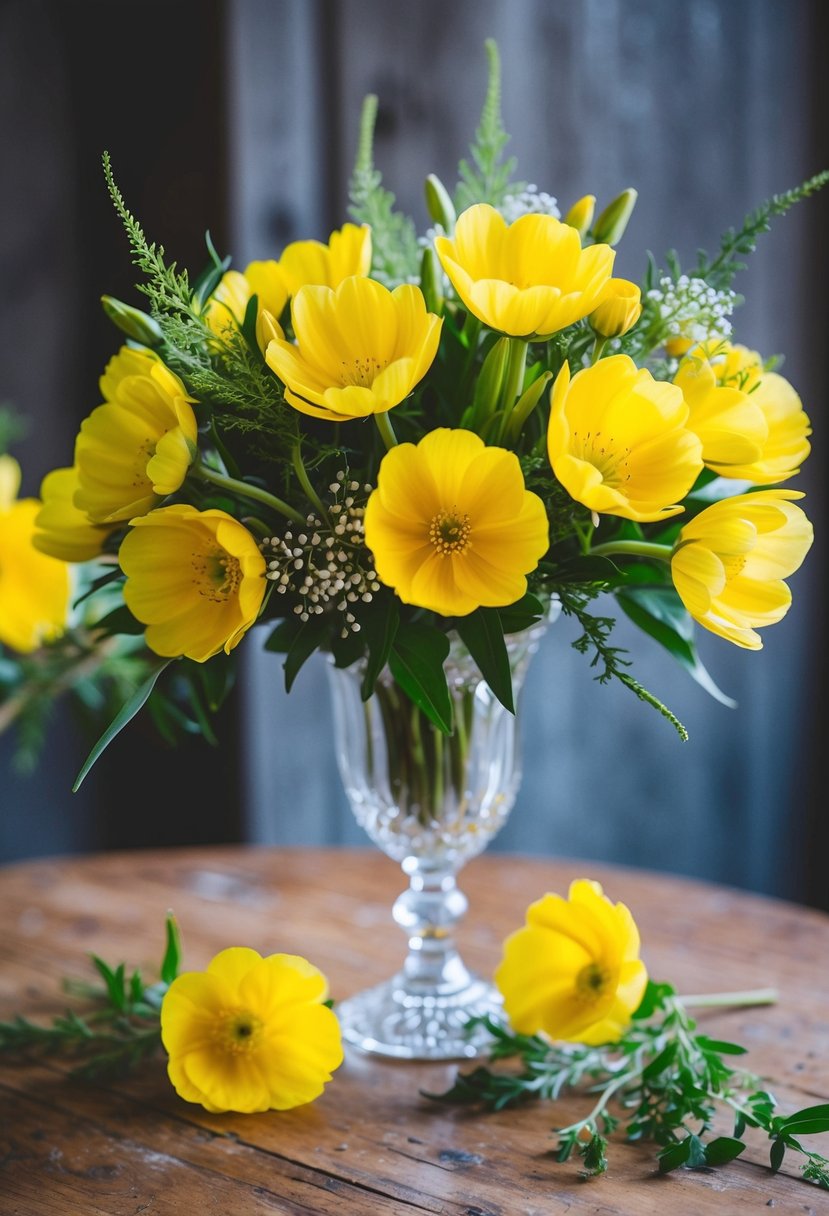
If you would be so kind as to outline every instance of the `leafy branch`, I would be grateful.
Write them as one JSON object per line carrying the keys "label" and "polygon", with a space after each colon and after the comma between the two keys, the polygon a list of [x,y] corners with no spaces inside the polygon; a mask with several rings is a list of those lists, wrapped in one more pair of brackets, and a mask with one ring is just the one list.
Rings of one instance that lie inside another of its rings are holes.
{"label": "leafy branch", "polygon": [[[627,1142],[649,1142],[658,1146],[658,1169],[664,1173],[682,1167],[693,1169],[716,1167],[736,1158],[748,1147],[743,1135],[748,1127],[765,1132],[770,1142],[770,1169],[778,1171],[788,1150],[802,1155],[802,1178],[829,1190],[829,1159],[801,1145],[800,1136],[829,1131],[829,1104],[814,1105],[785,1116],[776,1113],[776,1101],[756,1076],[727,1062],[727,1058],[744,1054],[746,1049],[732,1042],[713,1039],[699,1032],[683,1001],[670,985],[650,982],[638,1012],[618,1043],[597,1046],[552,1042],[539,1035],[520,1035],[492,1017],[476,1019],[469,1026],[484,1024],[492,1037],[490,1064],[510,1059],[519,1061],[506,1070],[482,1065],[467,1073],[458,1073],[452,1086],[442,1094],[424,1093],[427,1098],[447,1104],[475,1105],[494,1110],[533,1100],[553,1101],[571,1090],[595,1096],[588,1114],[570,1125],[555,1128],[557,1161],[566,1162],[575,1152],[581,1157],[583,1178],[606,1173],[609,1138],[622,1125]],[[708,1138],[719,1107],[725,1107],[734,1117],[733,1135]],[[753,994],[758,1002],[769,995]]]}
{"label": "leafy branch", "polygon": [[372,269],[373,275],[391,287],[401,282],[413,281],[418,275],[420,257],[415,226],[410,217],[394,209],[395,196],[382,187],[382,176],[374,165],[373,146],[378,100],[377,95],[369,94],[364,98],[360,119],[358,147],[349,187],[349,212],[354,219],[370,226],[372,237]]}
{"label": "leafy branch", "polygon": [[[517,164],[515,158],[502,159],[503,151],[510,138],[503,126],[501,111],[501,80],[500,61],[497,43],[491,38],[484,41],[488,62],[488,86],[480,119],[470,151],[472,160],[462,159],[459,165],[460,181],[456,187],[455,204],[459,212],[476,203],[487,203],[496,207],[502,203],[511,186],[511,179]],[[522,184],[511,188],[516,189],[524,188]]]}
{"label": "leafy branch", "polygon": [[0,1054],[24,1060],[40,1056],[69,1058],[79,1061],[70,1071],[71,1076],[87,1081],[124,1075],[161,1050],[160,1009],[164,994],[178,973],[181,960],[180,934],[174,917],[168,914],[166,921],[166,942],[157,982],[147,985],[137,969],[128,974],[124,962],[113,968],[94,954],[90,958],[101,982],[95,983],[64,981],[65,991],[92,1004],[91,1009],[83,1016],[72,1010],[55,1017],[49,1026],[41,1026],[20,1015],[0,1024]]}

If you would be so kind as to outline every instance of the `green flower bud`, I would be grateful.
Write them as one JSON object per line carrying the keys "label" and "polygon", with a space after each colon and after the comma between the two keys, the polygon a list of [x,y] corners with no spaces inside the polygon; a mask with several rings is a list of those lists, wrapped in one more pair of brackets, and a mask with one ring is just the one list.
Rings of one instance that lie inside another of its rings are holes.
{"label": "green flower bud", "polygon": [[564,218],[564,222],[578,231],[580,237],[583,241],[588,232],[594,216],[596,197],[592,195],[585,195],[572,205]]}
{"label": "green flower bud", "polygon": [[634,188],[628,188],[618,196],[603,210],[594,226],[594,242],[615,246],[621,239],[626,229],[639,194]]}
{"label": "green flower bud", "polygon": [[454,230],[456,214],[450,195],[438,177],[430,173],[425,180],[425,196],[427,208],[431,219],[442,227],[444,233],[451,236]]}
{"label": "green flower bud", "polygon": [[442,315],[444,305],[443,288],[443,273],[435,251],[428,247],[423,250],[421,261],[421,287],[427,310],[437,315]]}
{"label": "green flower bud", "polygon": [[101,301],[104,311],[111,321],[129,337],[147,347],[153,347],[160,343],[163,336],[160,326],[151,316],[110,296],[103,295]]}
{"label": "green flower bud", "polygon": [[472,416],[472,429],[475,429],[498,408],[504,385],[510,352],[510,337],[502,336],[494,344],[485,358],[476,382],[473,395]]}

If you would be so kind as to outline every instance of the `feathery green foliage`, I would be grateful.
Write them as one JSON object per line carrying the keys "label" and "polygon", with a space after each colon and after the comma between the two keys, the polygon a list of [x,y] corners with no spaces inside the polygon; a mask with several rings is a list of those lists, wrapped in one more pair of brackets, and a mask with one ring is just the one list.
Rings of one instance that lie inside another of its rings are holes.
{"label": "feathery green foliage", "polygon": [[488,82],[485,100],[475,138],[470,147],[471,161],[462,158],[459,165],[460,181],[456,187],[454,203],[458,212],[477,203],[487,203],[497,207],[511,190],[517,192],[524,188],[524,183],[511,183],[517,162],[515,158],[501,159],[509,137],[503,126],[501,114],[501,82],[500,59],[497,44],[493,39],[486,39],[485,46],[488,62]]}

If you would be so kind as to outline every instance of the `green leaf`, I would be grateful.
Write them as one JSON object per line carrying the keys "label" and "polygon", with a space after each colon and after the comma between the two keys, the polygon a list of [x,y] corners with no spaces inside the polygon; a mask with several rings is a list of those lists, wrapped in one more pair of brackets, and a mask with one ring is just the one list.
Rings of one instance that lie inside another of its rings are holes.
{"label": "green leaf", "polygon": [[705,1163],[710,1166],[721,1165],[733,1160],[745,1150],[746,1146],[742,1140],[732,1137],[718,1137],[705,1145]]}
{"label": "green leaf", "polygon": [[99,956],[91,955],[91,961],[103,979],[107,990],[109,1001],[113,1008],[119,1011],[124,1011],[127,997],[125,985],[125,967],[122,962],[114,972]]}
{"label": "green leaf", "polygon": [[95,763],[115,736],[132,720],[148,699],[159,677],[172,660],[159,660],[148,676],[123,706],[112,722],[93,747],[80,771],[72,788],[72,792],[76,792]]}
{"label": "green leaf", "polygon": [[460,637],[493,693],[509,712],[515,712],[510,663],[498,609],[480,607],[473,612],[457,619],[455,627]]}
{"label": "green leaf", "polygon": [[820,1133],[829,1130],[829,1102],[802,1109],[793,1113],[782,1120],[779,1125],[780,1131],[791,1135]]}
{"label": "green leaf", "polygon": [[302,627],[302,623],[296,615],[285,619],[276,625],[265,642],[263,647],[266,651],[278,653],[288,653]]}
{"label": "green leaf", "polygon": [[313,617],[303,624],[295,637],[287,653],[283,666],[285,678],[285,690],[289,693],[301,668],[307,660],[319,647],[325,638],[330,626],[326,620],[317,617]]}
{"label": "green leaf", "polygon": [[677,1056],[678,1046],[677,1041],[672,1041],[643,1069],[642,1076],[644,1080],[651,1080],[657,1077],[672,1065]]}
{"label": "green leaf", "polygon": [[657,1157],[659,1172],[669,1172],[685,1164],[688,1159],[690,1148],[690,1136],[679,1142],[669,1145],[659,1153]]}
{"label": "green leaf", "polygon": [[702,1034],[696,1036],[697,1041],[703,1048],[707,1052],[714,1052],[718,1054],[724,1054],[735,1055],[746,1054],[747,1048],[741,1045],[727,1041],[712,1039]]}
{"label": "green leaf", "polygon": [[620,589],[616,594],[617,602],[628,617],[641,629],[664,647],[705,691],[725,706],[735,708],[737,703],[720,690],[700,660],[693,641],[693,626],[690,616],[673,588],[637,588]]}
{"label": "green leaf", "polygon": [[520,632],[541,620],[545,614],[545,607],[539,598],[533,594],[528,592],[522,598],[511,605],[498,609],[502,629],[505,634]]}
{"label": "green leaf", "polygon": [[96,629],[100,629],[108,635],[120,634],[139,635],[144,632],[145,624],[137,620],[126,605],[121,605],[108,613],[96,622]]}
{"label": "green leaf", "polygon": [[688,1155],[685,1163],[688,1168],[695,1169],[706,1167],[706,1158],[705,1147],[698,1136],[692,1134],[688,1136]]}
{"label": "green leaf", "polygon": [[660,1011],[664,1008],[665,999],[676,994],[675,988],[671,984],[655,982],[649,979],[639,1006],[632,1016],[636,1020],[643,1020],[651,1017],[655,1012]]}
{"label": "green leaf", "polygon": [[361,688],[361,697],[365,701],[372,695],[377,679],[388,661],[391,648],[399,627],[399,611],[396,599],[392,597],[377,597],[360,615],[361,632],[368,650],[368,656]]}
{"label": "green leaf", "polygon": [[786,1152],[786,1145],[782,1139],[775,1139],[771,1145],[770,1154],[770,1164],[772,1172],[776,1173],[780,1168]]}
{"label": "green leaf", "polygon": [[177,923],[173,915],[169,913],[166,918],[166,947],[160,969],[161,980],[168,985],[178,976],[182,956],[180,935]]}
{"label": "green leaf", "polygon": [[400,624],[391,649],[388,662],[394,680],[439,730],[446,734],[451,734],[453,723],[453,709],[443,664],[449,652],[449,640],[443,632],[422,624]]}

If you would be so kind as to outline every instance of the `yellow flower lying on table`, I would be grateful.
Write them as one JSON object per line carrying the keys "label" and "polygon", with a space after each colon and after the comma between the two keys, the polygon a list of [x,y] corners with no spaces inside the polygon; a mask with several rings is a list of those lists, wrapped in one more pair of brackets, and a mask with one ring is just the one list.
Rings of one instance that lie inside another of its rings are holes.
{"label": "yellow flower lying on table", "polygon": [[493,978],[504,997],[504,1009],[513,1028],[519,1033],[534,1034],[542,1031],[551,1038],[593,1044],[618,1041],[642,999],[648,978],[644,963],[639,958],[639,931],[626,905],[608,901],[599,883],[582,878],[571,883],[567,900],[555,894],[546,894],[527,909],[526,924],[505,940],[502,958]]}
{"label": "yellow flower lying on table", "polygon": [[204,972],[185,972],[172,981],[161,1006],[161,1036],[168,1055],[168,1074],[179,1096],[214,1113],[229,1111],[244,1113],[289,1109],[316,1099],[344,1058],[336,1015],[323,1004],[328,994],[327,983],[321,972],[302,957],[279,953],[264,958],[253,949],[232,946],[215,956]]}

